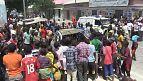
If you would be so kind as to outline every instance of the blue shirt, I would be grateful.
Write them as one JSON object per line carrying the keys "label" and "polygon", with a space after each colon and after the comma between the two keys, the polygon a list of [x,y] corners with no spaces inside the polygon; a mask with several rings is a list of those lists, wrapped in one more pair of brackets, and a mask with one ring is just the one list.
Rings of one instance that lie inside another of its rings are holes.
{"label": "blue shirt", "polygon": [[96,51],[95,50],[95,46],[94,45],[90,45],[89,43],[90,54],[88,58],[88,62],[94,62],[96,60],[94,54]]}
{"label": "blue shirt", "polygon": [[132,41],[134,42],[138,42],[137,41],[139,37],[138,35],[133,35],[132,37]]}

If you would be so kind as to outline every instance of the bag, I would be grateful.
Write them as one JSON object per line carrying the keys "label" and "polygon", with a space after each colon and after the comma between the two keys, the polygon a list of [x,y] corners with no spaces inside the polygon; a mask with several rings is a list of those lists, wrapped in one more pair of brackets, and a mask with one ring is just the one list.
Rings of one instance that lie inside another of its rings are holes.
{"label": "bag", "polygon": [[61,75],[60,71],[58,71],[54,73],[54,79],[57,81],[61,79]]}
{"label": "bag", "polygon": [[[54,67],[54,73],[55,71],[54,76],[54,78],[56,81],[61,80],[61,74],[60,70],[59,70],[55,72],[56,69]],[[53,65],[57,68],[58,68],[58,65],[56,64]]]}
{"label": "bag", "polygon": [[46,79],[50,78],[51,74],[50,75],[51,71],[50,73],[49,68],[45,68],[43,69],[39,69],[39,75],[40,79]]}

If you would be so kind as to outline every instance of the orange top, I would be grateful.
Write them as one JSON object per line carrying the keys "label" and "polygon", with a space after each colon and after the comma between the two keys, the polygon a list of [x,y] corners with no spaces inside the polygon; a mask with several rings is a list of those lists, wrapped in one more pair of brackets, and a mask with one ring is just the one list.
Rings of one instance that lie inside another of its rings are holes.
{"label": "orange top", "polygon": [[10,77],[17,76],[15,75],[21,74],[20,66],[22,58],[23,57],[19,54],[15,53],[9,53],[3,57],[3,62],[5,66],[6,64],[6,68],[9,76]]}

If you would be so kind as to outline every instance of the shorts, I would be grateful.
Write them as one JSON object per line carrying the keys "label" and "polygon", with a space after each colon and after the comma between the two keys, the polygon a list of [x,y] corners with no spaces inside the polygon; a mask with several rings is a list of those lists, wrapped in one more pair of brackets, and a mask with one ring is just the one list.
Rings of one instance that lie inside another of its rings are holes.
{"label": "shorts", "polygon": [[138,42],[133,42],[132,46],[132,50],[136,50],[138,47]]}
{"label": "shorts", "polygon": [[105,77],[112,75],[113,75],[113,65],[111,64],[104,64],[104,71]]}

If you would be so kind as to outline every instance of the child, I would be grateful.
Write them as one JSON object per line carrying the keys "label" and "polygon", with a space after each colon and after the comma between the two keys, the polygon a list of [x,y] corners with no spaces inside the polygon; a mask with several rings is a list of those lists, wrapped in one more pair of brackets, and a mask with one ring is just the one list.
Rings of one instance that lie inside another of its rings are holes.
{"label": "child", "polygon": [[135,54],[136,50],[138,47],[138,41],[137,41],[139,37],[136,32],[132,37],[132,42],[133,40],[132,47],[132,59],[136,60],[136,55]]}
{"label": "child", "polygon": [[38,59],[31,54],[32,50],[33,49],[29,46],[26,46],[24,50],[26,54],[25,57],[26,58],[23,58],[21,65],[22,63],[21,68],[21,69],[23,73],[23,76],[25,76],[25,80],[23,81],[38,81],[39,77],[38,75],[38,71],[40,67],[40,63],[39,63]]}
{"label": "child", "polygon": [[104,45],[103,49],[103,53],[105,57],[104,58],[104,70],[105,74],[104,72],[106,80],[107,81],[108,81],[108,76],[111,76],[112,77],[112,81],[114,81],[113,68],[112,54],[111,43],[107,40]]}
{"label": "child", "polygon": [[53,80],[53,76],[51,71],[50,68],[54,67],[51,62],[49,58],[46,57],[47,51],[47,50],[43,48],[41,49],[40,50],[40,56],[38,58],[40,63],[40,67],[39,72],[40,80],[38,81],[52,81]]}
{"label": "child", "polygon": [[117,69],[117,49],[116,44],[114,40],[116,39],[112,38],[110,40],[111,44],[112,52],[113,66],[113,67],[115,70],[116,73],[117,71],[116,72]]}
{"label": "child", "polygon": [[124,73],[124,76],[126,76],[126,73],[129,78],[130,76],[130,72],[132,63],[132,59],[130,54],[130,50],[128,46],[129,44],[128,40],[127,42],[126,40],[124,45],[125,47],[125,48],[123,56],[121,56],[124,60],[121,68],[123,73]]}
{"label": "child", "polygon": [[90,44],[90,40],[88,38],[87,43],[89,46],[90,50],[90,54],[88,58],[88,72],[87,73],[94,75],[95,74],[95,70],[96,66],[95,63],[96,59],[96,55],[95,46]]}

